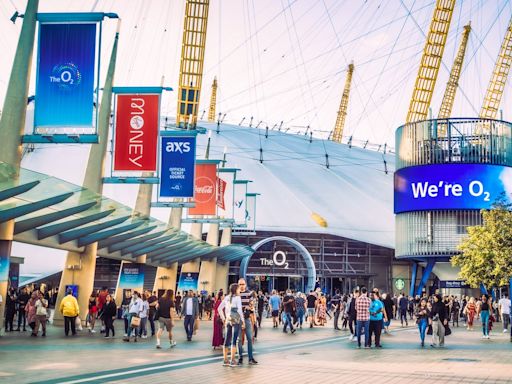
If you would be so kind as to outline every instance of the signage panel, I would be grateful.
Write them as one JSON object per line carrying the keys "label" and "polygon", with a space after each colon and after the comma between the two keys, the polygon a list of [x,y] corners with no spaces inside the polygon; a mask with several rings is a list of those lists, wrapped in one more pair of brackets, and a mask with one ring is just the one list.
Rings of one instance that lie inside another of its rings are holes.
{"label": "signage panel", "polygon": [[195,153],[196,141],[195,137],[173,136],[165,136],[161,138],[160,186],[159,191],[159,197],[177,197],[190,198],[194,196]]}
{"label": "signage panel", "polygon": [[434,164],[403,168],[395,172],[394,179],[394,213],[428,210],[489,209],[502,194],[508,202],[512,202],[512,168],[503,166],[482,164]]}
{"label": "signage panel", "polygon": [[233,219],[234,197],[234,183],[236,172],[220,172],[223,170],[219,168],[219,178],[218,191],[219,191],[217,204],[219,208],[218,213],[218,217],[226,219]]}
{"label": "signage panel", "polygon": [[57,23],[40,23],[35,104],[35,127],[93,127],[93,102],[95,75],[96,47],[96,23],[73,23],[69,24]]}
{"label": "signage panel", "polygon": [[233,185],[234,189],[233,213],[233,217],[235,224],[245,226],[247,223],[247,215],[248,217],[247,208],[247,182],[235,181]]}
{"label": "signage panel", "polygon": [[186,291],[190,290],[197,291],[198,287],[198,283],[199,273],[197,272],[181,272],[180,275],[178,286],[178,291]]}
{"label": "signage panel", "polygon": [[115,138],[114,155],[114,171],[156,171],[156,165],[157,143],[159,123],[159,109],[160,95],[156,94],[117,94],[116,100]]}
{"label": "signage panel", "polygon": [[119,288],[124,289],[137,289],[142,290],[144,283],[144,264],[140,263],[135,263],[123,262],[121,267],[121,271],[119,281]]}
{"label": "signage panel", "polygon": [[442,281],[441,279],[440,284],[440,288],[452,289],[469,288],[471,287],[463,281],[459,280],[452,280]]}
{"label": "signage panel", "polygon": [[216,180],[217,176],[217,164],[196,164],[196,172],[194,186],[194,195],[195,207],[189,208],[188,215],[216,215],[216,196],[217,184]]}
{"label": "signage panel", "polygon": [[227,185],[226,181],[219,177],[217,177],[217,198],[216,203],[219,208],[223,210],[227,209],[226,208],[225,199],[225,194]]}

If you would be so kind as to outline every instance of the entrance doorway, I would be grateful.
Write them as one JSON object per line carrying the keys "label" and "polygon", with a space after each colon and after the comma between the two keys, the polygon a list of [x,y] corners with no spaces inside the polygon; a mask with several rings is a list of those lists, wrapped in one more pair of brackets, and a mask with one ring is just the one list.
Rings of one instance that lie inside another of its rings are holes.
{"label": "entrance doorway", "polygon": [[288,283],[288,277],[286,276],[275,276],[274,279],[274,290],[275,288],[278,292],[285,291],[287,290],[289,286]]}

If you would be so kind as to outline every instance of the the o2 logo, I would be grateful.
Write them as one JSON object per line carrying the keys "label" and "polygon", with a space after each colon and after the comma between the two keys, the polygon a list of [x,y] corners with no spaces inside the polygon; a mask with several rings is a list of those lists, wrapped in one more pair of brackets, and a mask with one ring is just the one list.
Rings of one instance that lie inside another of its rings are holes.
{"label": "the o2 logo", "polygon": [[265,266],[269,266],[284,267],[284,269],[289,269],[289,263],[287,262],[286,253],[282,251],[277,251],[273,254],[273,258],[271,260],[264,258],[260,258],[260,261],[261,265]]}
{"label": "the o2 logo", "polygon": [[50,83],[54,84],[60,89],[70,90],[75,88],[79,86],[82,80],[82,76],[78,68],[75,64],[70,62],[65,64],[57,65],[52,69],[52,74],[50,77]]}

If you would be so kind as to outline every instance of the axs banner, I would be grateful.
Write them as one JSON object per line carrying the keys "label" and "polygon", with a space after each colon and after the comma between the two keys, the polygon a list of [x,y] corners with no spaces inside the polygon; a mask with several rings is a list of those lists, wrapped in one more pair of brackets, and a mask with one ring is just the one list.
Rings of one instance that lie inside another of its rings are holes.
{"label": "axs banner", "polygon": [[217,189],[217,164],[196,164],[196,173],[194,185],[194,200],[196,205],[194,208],[190,208],[188,212],[191,215],[216,215],[217,195],[216,193]]}
{"label": "axs banner", "polygon": [[168,198],[177,197],[190,198],[194,196],[195,152],[195,145],[196,141],[195,137],[186,137],[178,135],[179,136],[161,137],[161,152],[159,197]]}
{"label": "axs banner", "polygon": [[114,171],[156,171],[156,161],[159,120],[159,94],[117,94],[116,101],[115,134],[114,157]]}

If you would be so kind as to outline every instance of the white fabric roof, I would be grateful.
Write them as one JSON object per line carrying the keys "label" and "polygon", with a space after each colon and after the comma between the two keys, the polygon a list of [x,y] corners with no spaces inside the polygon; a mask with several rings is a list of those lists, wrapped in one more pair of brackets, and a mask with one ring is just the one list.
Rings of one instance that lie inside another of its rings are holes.
{"label": "white fabric roof", "polygon": [[[210,159],[222,159],[224,147],[228,147],[226,167],[241,169],[236,178],[252,180],[248,191],[262,194],[257,199],[256,225],[258,230],[268,230],[288,232],[302,232],[327,233],[383,246],[394,248],[393,180],[394,164],[394,153],[378,152],[374,149],[365,149],[313,138],[311,144],[308,136],[270,130],[266,139],[265,130],[226,124],[220,124],[220,134],[216,133],[217,123],[201,122],[197,125],[211,130]],[[37,144],[35,151],[26,155],[22,162],[23,167],[52,175],[77,184],[82,183],[90,146],[84,144],[58,145],[51,144],[43,145]],[[136,185],[108,184],[104,186],[104,195],[133,207],[138,189]],[[208,135],[202,133],[198,138],[197,158],[204,158]],[[169,215],[169,209],[153,208],[151,214],[158,219],[166,221]],[[315,212],[327,221],[327,228],[320,227],[311,216]],[[330,169],[325,168],[325,152],[329,155]],[[105,175],[109,175],[110,159],[106,158]],[[260,143],[263,150],[263,163],[260,163]],[[384,172],[384,158],[387,162],[388,174]]]}
{"label": "white fabric roof", "polygon": [[[265,129],[259,129],[221,124],[220,133],[216,134],[217,124],[201,122],[199,125],[211,130],[211,141],[210,158],[222,159],[223,148],[227,147],[227,167],[242,168],[236,178],[253,180],[248,191],[261,193],[257,201],[256,225],[258,230],[265,230],[328,233],[374,244],[394,248],[393,180],[394,164],[394,154],[375,151],[313,138],[311,144],[308,136],[284,133],[271,129],[265,139]],[[206,147],[207,135],[198,135],[198,153],[199,158]],[[314,211],[328,222],[327,228],[320,227],[311,216]],[[325,152],[329,155],[330,169],[325,166]],[[263,163],[260,163],[260,144],[263,151]],[[384,158],[387,163],[388,174],[385,173]]]}

